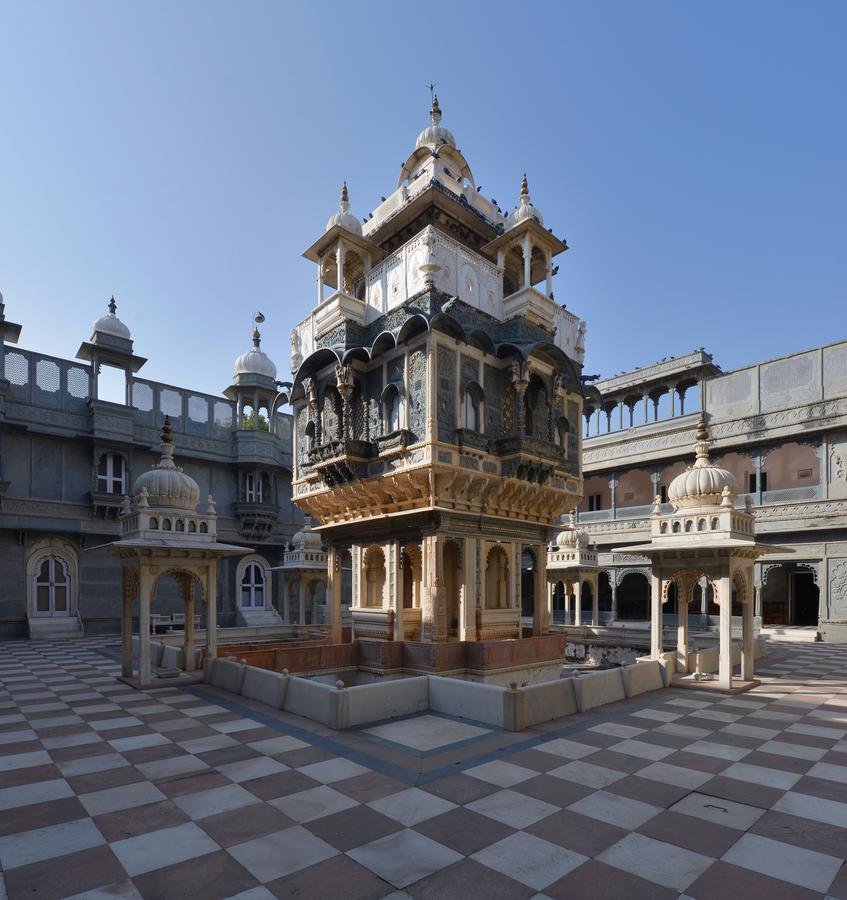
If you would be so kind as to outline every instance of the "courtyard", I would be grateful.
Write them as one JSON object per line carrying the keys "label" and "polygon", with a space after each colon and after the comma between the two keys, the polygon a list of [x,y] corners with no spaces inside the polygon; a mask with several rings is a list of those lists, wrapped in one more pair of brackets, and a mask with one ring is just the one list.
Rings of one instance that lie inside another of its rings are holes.
{"label": "courtyard", "polygon": [[177,896],[258,898],[339,895],[351,898],[504,897],[634,898],[847,897],[847,646],[772,642],[770,655],[759,668],[762,685],[738,698],[667,689],[514,734],[468,721],[427,714],[341,733],[204,686],[135,691],[116,680],[120,666],[114,637],[57,642],[6,642],[0,649],[0,897],[152,898]]}

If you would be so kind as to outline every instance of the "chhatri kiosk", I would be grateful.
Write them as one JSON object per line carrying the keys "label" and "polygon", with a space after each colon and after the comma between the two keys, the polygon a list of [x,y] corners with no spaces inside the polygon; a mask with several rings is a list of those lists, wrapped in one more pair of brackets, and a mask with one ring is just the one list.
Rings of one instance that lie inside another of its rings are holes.
{"label": "chhatri kiosk", "polygon": [[[195,585],[199,582],[201,599],[206,605],[206,655],[211,657],[217,654],[217,565],[221,557],[251,553],[250,548],[220,543],[216,539],[217,515],[213,499],[209,494],[204,514],[198,512],[199,485],[175,464],[173,438],[170,421],[166,416],[161,436],[161,459],[135,481],[133,499],[126,498],[120,512],[121,539],[110,545],[109,550],[121,558],[123,571],[122,624],[122,677],[142,688],[155,683],[152,676],[150,612],[161,578],[171,576],[177,581],[185,607],[185,624],[182,668],[188,673],[195,668]],[[139,646],[137,679],[133,678],[132,629],[133,621],[133,602],[138,599]]]}
{"label": "chhatri kiosk", "polygon": [[[695,463],[675,478],[668,487],[668,498],[673,508],[670,514],[662,514],[660,498],[656,497],[652,515],[650,543],[618,549],[612,552],[639,553],[649,558],[652,564],[651,621],[651,655],[655,660],[663,656],[663,606],[675,593],[678,611],[677,670],[688,676],[688,606],[699,579],[704,575],[713,586],[715,600],[720,607],[718,687],[724,690],[745,689],[753,684],[754,669],[753,600],[753,566],[756,559],[765,554],[789,552],[784,548],[758,543],[755,538],[755,518],[750,508],[736,509],[737,485],[735,475],[709,461],[709,434],[705,419],[702,415],[696,431]],[[740,681],[732,678],[732,602],[741,606],[742,644]]]}

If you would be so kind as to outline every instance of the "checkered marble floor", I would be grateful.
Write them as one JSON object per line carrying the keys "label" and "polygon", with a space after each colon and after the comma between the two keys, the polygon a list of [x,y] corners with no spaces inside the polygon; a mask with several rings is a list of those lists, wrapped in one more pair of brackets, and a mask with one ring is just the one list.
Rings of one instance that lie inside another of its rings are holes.
{"label": "checkered marble floor", "polygon": [[342,896],[348,898],[631,898],[847,897],[847,645],[777,644],[760,669],[763,685],[739,697],[723,697],[673,689],[557,721],[515,736],[480,724],[428,714],[342,734],[205,687],[137,692],[118,682],[113,639],[0,643],[0,897],[246,898]]}

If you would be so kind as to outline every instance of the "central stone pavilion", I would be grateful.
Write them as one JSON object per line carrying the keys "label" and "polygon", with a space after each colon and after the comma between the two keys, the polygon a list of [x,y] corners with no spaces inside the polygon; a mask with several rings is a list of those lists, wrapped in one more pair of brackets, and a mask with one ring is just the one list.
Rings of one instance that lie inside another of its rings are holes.
{"label": "central stone pavilion", "polygon": [[470,641],[521,637],[521,613],[533,616],[533,635],[547,631],[550,613],[545,565],[554,522],[579,503],[582,493],[580,433],[585,322],[552,298],[553,259],[568,247],[546,227],[523,178],[516,207],[506,216],[494,200],[484,197],[434,98],[428,126],[401,168],[394,191],[361,222],[350,212],[347,185],[323,235],[303,255],[317,265],[317,302],[311,314],[292,331],[293,404],[295,423],[294,500],[318,521],[328,557],[327,605],[335,642],[340,640],[340,571],[348,552],[352,562],[352,617],[354,637],[415,641]]}

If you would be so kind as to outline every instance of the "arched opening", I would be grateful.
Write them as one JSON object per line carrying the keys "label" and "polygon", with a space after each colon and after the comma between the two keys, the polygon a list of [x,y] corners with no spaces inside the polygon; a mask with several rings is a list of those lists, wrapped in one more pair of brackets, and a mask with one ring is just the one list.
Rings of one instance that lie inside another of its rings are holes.
{"label": "arched opening", "polygon": [[557,419],[554,430],[554,442],[563,449],[567,449],[568,440],[568,436],[570,429],[569,421],[566,417],[562,416]]}
{"label": "arched opening", "polygon": [[382,549],[377,546],[370,546],[366,552],[364,561],[365,577],[364,606],[374,608],[384,606],[384,601],[383,597],[385,580],[385,561]]}
{"label": "arched opening", "polygon": [[58,554],[49,554],[37,561],[33,577],[32,598],[32,614],[39,617],[68,616],[71,612],[71,566],[69,560]]}
{"label": "arched opening", "polygon": [[669,615],[678,615],[678,592],[676,580],[672,580],[668,586],[666,599],[664,603],[663,613]]}
{"label": "arched opening", "polygon": [[256,562],[250,562],[243,568],[240,585],[240,606],[244,609],[263,609],[265,605],[266,586],[265,581],[265,574],[261,566]]}
{"label": "arched opening", "polygon": [[446,597],[446,623],[449,637],[458,637],[459,629],[460,601],[460,553],[458,545],[451,541],[445,544],[443,552],[443,568]]}
{"label": "arched opening", "polygon": [[401,426],[401,400],[399,391],[396,385],[390,384],[384,391],[382,397],[382,414],[384,434],[388,435],[399,431]]}
{"label": "arched opening", "polygon": [[603,624],[611,618],[612,600],[611,582],[608,572],[600,571],[598,578],[598,611],[600,619],[600,623]]}
{"label": "arched opening", "polygon": [[762,589],[762,603],[763,625],[782,625],[805,626],[817,625],[819,621],[819,604],[820,592],[811,568],[792,563],[786,563],[766,569]]}
{"label": "arched opening", "polygon": [[552,602],[552,619],[555,624],[570,624],[566,621],[565,604],[566,591],[564,583],[561,581],[557,581],[554,586]]}
{"label": "arched opening", "polygon": [[592,584],[588,581],[583,581],[580,590],[580,598],[581,622],[591,622],[593,611],[593,589]]}
{"label": "arched opening", "polygon": [[544,441],[549,440],[549,406],[547,398],[547,389],[540,377],[534,374],[530,378],[525,397],[525,432],[527,436],[532,436]]}
{"label": "arched opening", "polygon": [[490,550],[486,561],[485,584],[486,609],[503,609],[510,607],[509,584],[509,568],[507,555],[501,547],[495,547]]}
{"label": "arched opening", "polygon": [[402,562],[403,576],[402,580],[403,596],[403,608],[416,608],[420,606],[421,560],[420,547],[416,544],[408,544],[402,550]]}
{"label": "arched opening", "polygon": [[531,550],[525,548],[522,552],[521,557],[521,616],[532,618],[534,610],[534,587],[535,559]]}
{"label": "arched opening", "polygon": [[482,391],[479,385],[475,382],[471,382],[465,389],[462,397],[461,412],[461,427],[468,430],[478,432],[482,431]]}
{"label": "arched opening", "polygon": [[637,621],[650,620],[650,585],[646,575],[639,572],[630,572],[624,576],[617,588],[617,598],[618,620]]}

